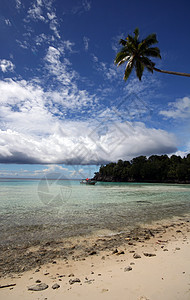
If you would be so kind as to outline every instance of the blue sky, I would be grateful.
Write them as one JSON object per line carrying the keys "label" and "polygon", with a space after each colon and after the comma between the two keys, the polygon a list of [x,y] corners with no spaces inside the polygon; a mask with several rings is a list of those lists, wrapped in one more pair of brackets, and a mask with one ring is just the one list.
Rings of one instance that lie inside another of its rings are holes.
{"label": "blue sky", "polygon": [[54,0],[0,0],[0,33],[1,37],[0,60],[0,176],[11,177],[41,177],[50,172],[60,172],[67,178],[79,178],[93,175],[101,164],[120,159],[129,160],[139,155],[166,154],[175,154],[183,156],[190,152],[190,78],[157,73],[152,75],[145,72],[140,83],[133,74],[127,83],[123,81],[124,68],[114,66],[114,59],[120,47],[118,42],[139,27],[142,38],[153,32],[157,34],[162,60],[156,60],[156,66],[162,69],[174,71],[190,72],[190,63],[189,59],[190,47],[189,33],[190,25],[189,13],[190,5],[189,0],[175,1],[138,1],[72,0],[68,1]]}

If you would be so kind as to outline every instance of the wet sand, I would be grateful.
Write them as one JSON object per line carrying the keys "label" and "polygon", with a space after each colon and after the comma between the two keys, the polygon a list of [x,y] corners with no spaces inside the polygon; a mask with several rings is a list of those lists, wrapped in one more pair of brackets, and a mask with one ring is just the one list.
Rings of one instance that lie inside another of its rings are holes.
{"label": "wet sand", "polygon": [[[190,219],[187,215],[186,217],[163,221],[137,228],[132,231],[114,235],[84,237],[57,242],[53,241],[43,245],[39,245],[17,249],[7,249],[7,252],[2,253],[0,263],[1,268],[0,289],[0,299],[12,300],[25,299],[54,299],[58,300],[65,299],[114,299],[149,300],[171,299],[190,300]],[[36,289],[41,287],[46,289],[39,291],[28,290],[28,288]]]}

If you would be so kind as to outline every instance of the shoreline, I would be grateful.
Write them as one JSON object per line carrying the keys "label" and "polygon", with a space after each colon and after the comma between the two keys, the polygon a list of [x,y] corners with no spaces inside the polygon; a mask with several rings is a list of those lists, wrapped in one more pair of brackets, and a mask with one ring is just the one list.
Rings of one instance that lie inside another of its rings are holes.
{"label": "shoreline", "polygon": [[[184,216],[169,220],[164,220],[152,223],[128,232],[112,235],[96,236],[71,239],[66,242],[54,242],[47,244],[40,248],[38,246],[26,249],[25,257],[33,263],[27,271],[26,262],[23,260],[22,271],[14,272],[14,268],[10,268],[8,272],[1,273],[0,282],[0,286],[15,284],[15,286],[0,288],[0,298],[9,300],[15,300],[23,298],[28,299],[62,299],[63,295],[70,299],[89,299],[89,292],[92,299],[143,299],[157,300],[158,299],[177,299],[184,300],[190,298],[190,253],[189,249],[190,237],[190,220],[189,216]],[[36,281],[47,284],[48,288],[42,291],[29,291],[28,286],[41,284]],[[17,257],[12,258],[12,265],[16,266]],[[61,285],[59,288],[52,289],[53,284]],[[140,255],[140,258],[135,258],[134,254]],[[22,264],[22,260],[18,260],[17,263]],[[39,261],[35,264],[36,256]],[[17,252],[18,257],[22,254]],[[79,282],[75,281],[77,279],[81,280]]]}
{"label": "shoreline", "polygon": [[144,180],[136,181],[130,180],[126,181],[111,179],[110,178],[96,179],[95,177],[91,179],[94,180],[95,180],[100,183],[124,183],[145,184],[164,184],[181,185],[190,185],[190,180],[173,180],[175,181],[169,180],[162,180],[164,181],[158,180]]}
{"label": "shoreline", "polygon": [[0,277],[14,273],[19,273],[27,271],[35,267],[39,267],[55,260],[56,259],[60,259],[67,261],[70,259],[84,259],[90,255],[99,254],[103,251],[112,251],[116,248],[121,246],[130,248],[137,243],[143,243],[155,236],[155,235],[164,233],[168,227],[177,226],[180,220],[184,220],[184,222],[189,223],[190,219],[190,214],[187,214],[182,217],[175,217],[168,219],[159,220],[144,224],[140,223],[133,227],[124,228],[119,232],[115,232],[108,229],[102,229],[86,235],[80,235],[67,237],[63,239],[54,239],[43,241],[37,241],[30,244],[30,241],[23,243],[3,245],[0,246]]}

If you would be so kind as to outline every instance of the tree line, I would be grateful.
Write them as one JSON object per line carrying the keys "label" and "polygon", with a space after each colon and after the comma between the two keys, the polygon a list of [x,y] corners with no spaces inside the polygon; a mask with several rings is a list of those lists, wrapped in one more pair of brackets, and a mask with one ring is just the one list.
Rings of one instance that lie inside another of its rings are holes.
{"label": "tree line", "polygon": [[102,165],[99,170],[99,172],[95,173],[94,179],[98,181],[117,182],[146,182],[185,183],[190,183],[190,153],[187,156],[183,158],[179,156],[173,155],[170,158],[166,155],[157,156],[159,155],[153,155],[148,158],[145,156],[141,156],[134,158],[130,161],[124,161],[120,159],[116,164],[112,162],[106,165]]}

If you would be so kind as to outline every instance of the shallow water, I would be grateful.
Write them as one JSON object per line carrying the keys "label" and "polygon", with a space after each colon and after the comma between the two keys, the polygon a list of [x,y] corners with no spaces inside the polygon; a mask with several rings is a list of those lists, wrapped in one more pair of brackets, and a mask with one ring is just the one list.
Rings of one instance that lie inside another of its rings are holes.
{"label": "shallow water", "polygon": [[92,233],[98,231],[105,231],[116,232],[132,228],[140,224],[182,215],[190,212],[190,185],[154,184],[126,183],[98,183],[94,186],[80,185],[80,181],[58,180],[15,180],[0,180],[0,225],[1,229],[0,238],[0,244],[21,243],[29,242],[33,244],[41,241],[58,240],[62,238]]}

